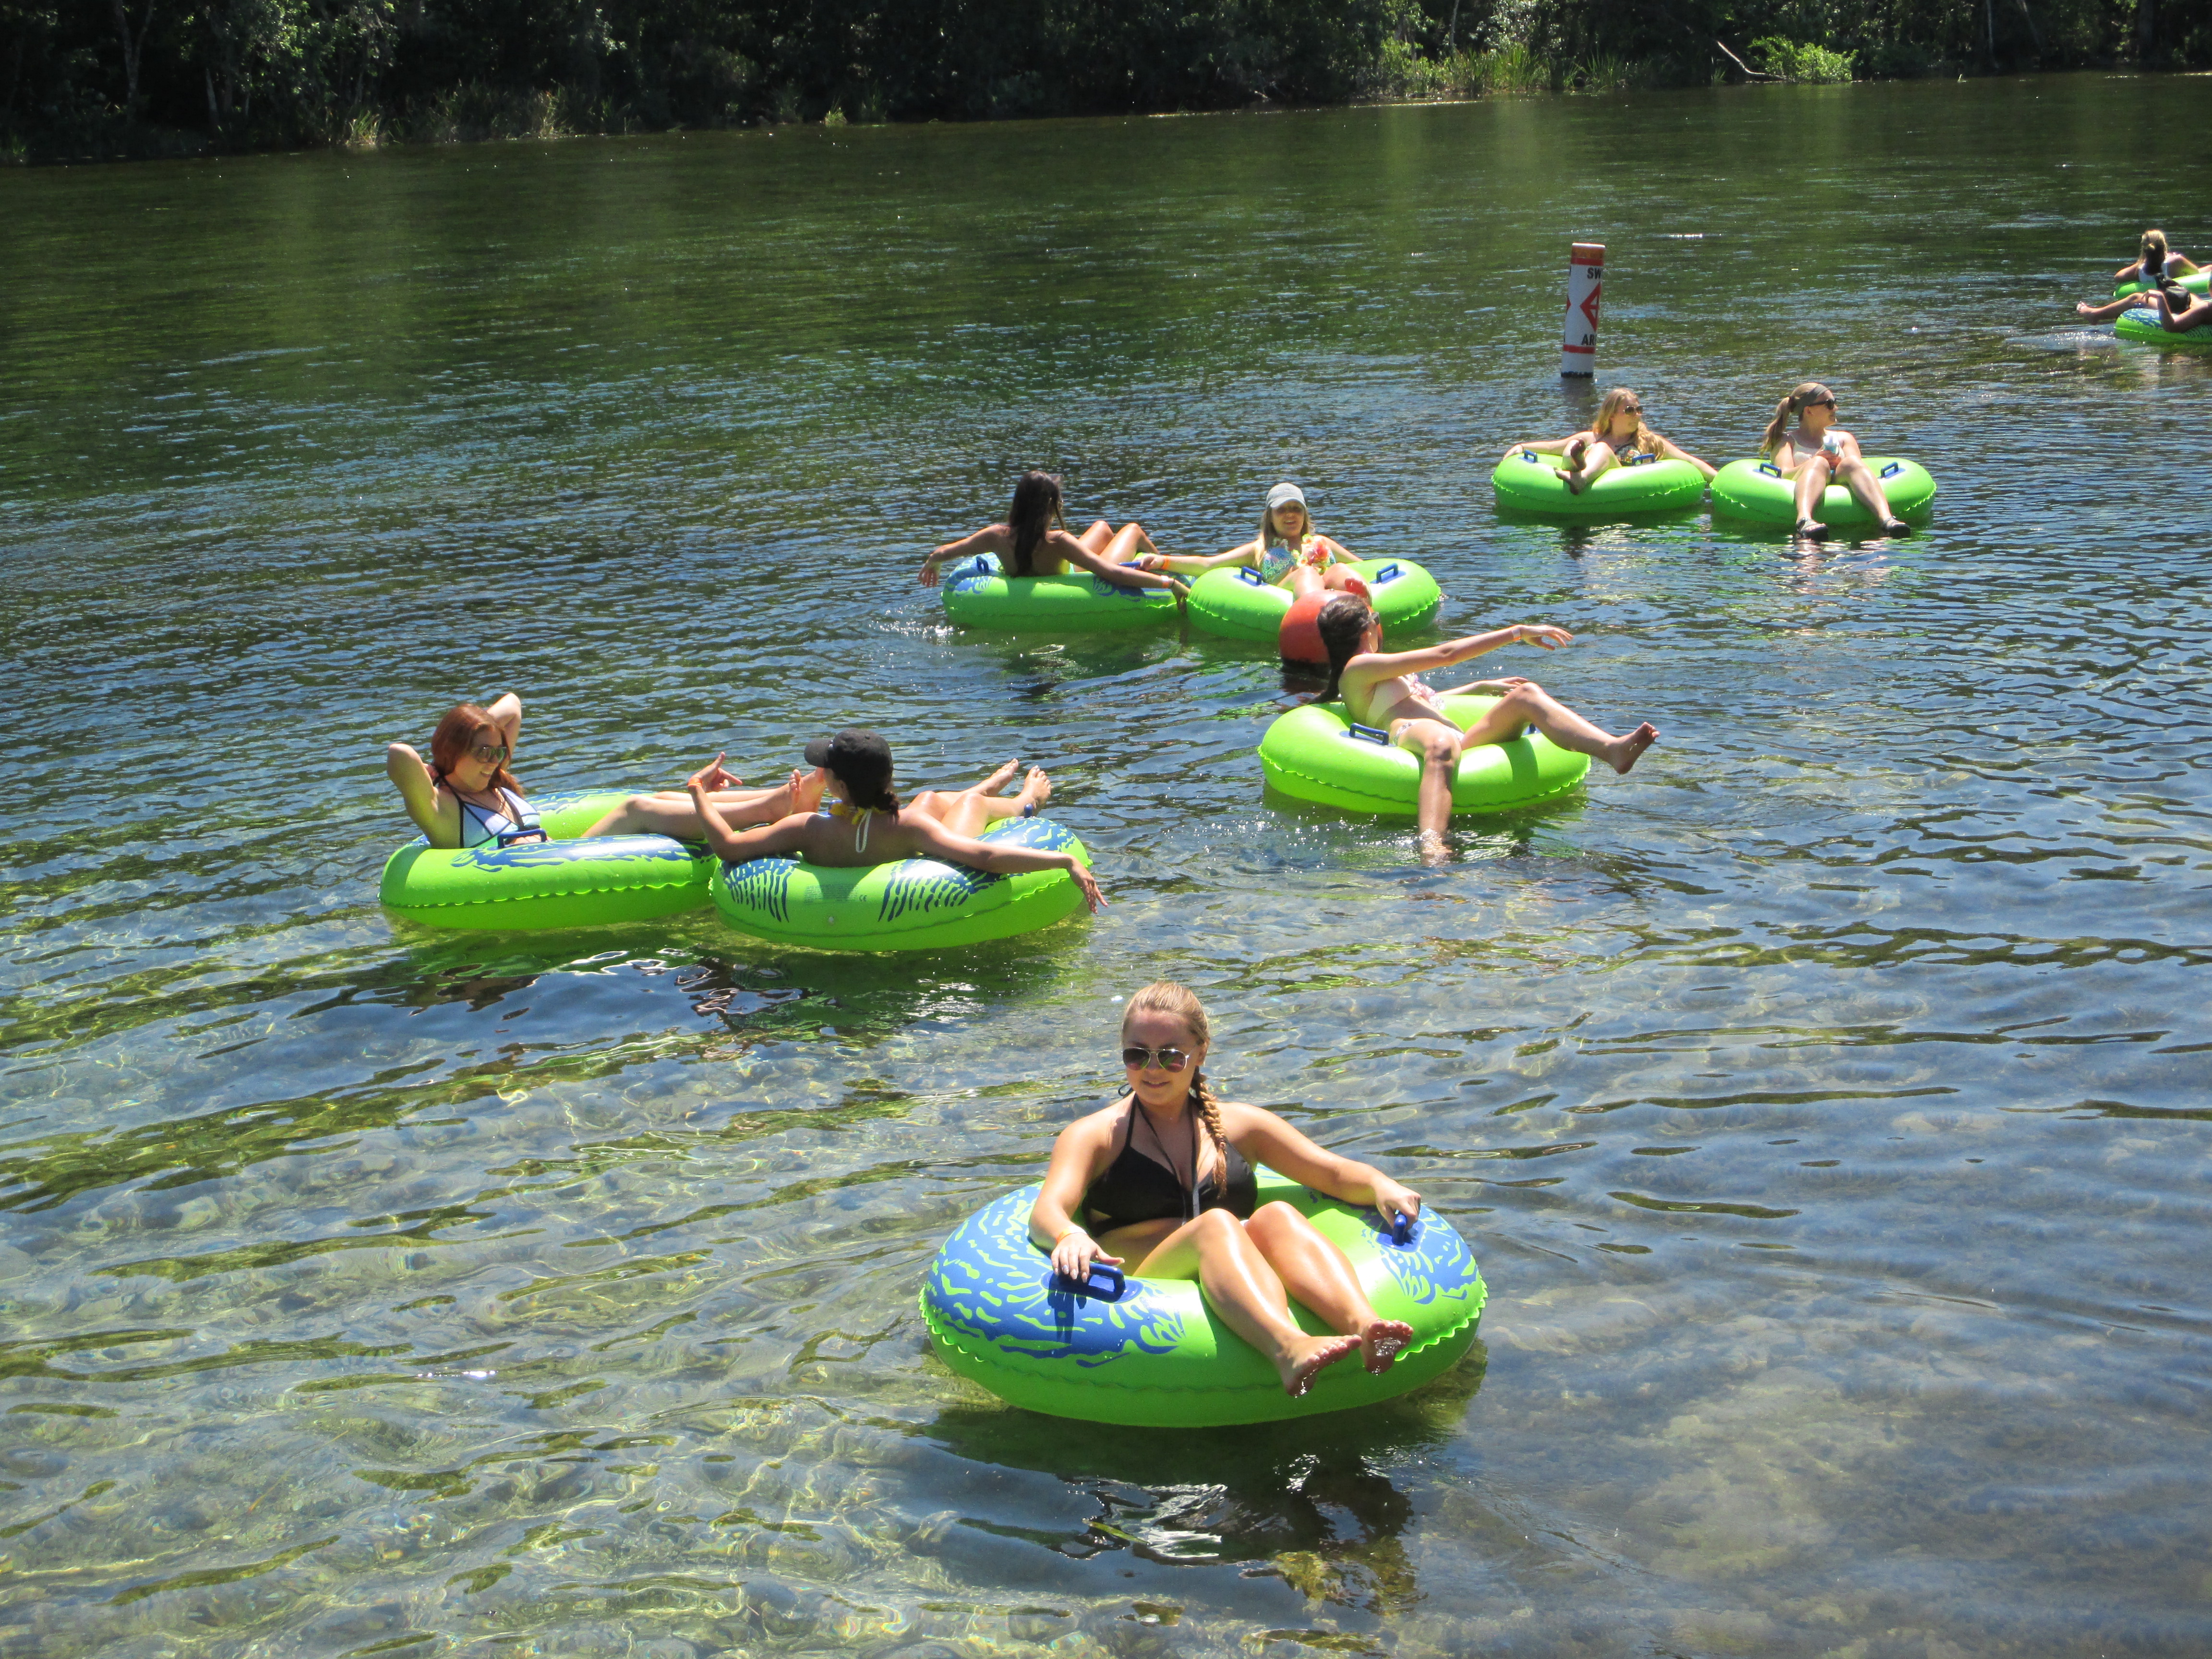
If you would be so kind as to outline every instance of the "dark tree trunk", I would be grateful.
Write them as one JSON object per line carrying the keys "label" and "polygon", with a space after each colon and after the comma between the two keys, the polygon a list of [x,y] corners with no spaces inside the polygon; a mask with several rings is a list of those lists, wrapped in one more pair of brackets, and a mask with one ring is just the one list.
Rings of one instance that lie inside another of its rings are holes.
{"label": "dark tree trunk", "polygon": [[125,0],[113,0],[113,10],[123,50],[126,86],[125,113],[128,119],[137,119],[139,98],[138,88],[141,58],[146,33],[149,27],[155,0],[147,0],[146,12],[134,39]]}

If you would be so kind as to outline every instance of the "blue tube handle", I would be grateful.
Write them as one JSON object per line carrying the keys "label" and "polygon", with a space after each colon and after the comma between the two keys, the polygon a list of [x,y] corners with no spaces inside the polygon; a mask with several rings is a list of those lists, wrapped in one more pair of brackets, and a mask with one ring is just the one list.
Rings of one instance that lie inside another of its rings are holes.
{"label": "blue tube handle", "polygon": [[1085,1281],[1078,1282],[1055,1271],[1052,1276],[1054,1289],[1074,1294],[1091,1297],[1108,1301],[1118,1300],[1126,1288],[1126,1276],[1121,1268],[1103,1262],[1092,1261]]}
{"label": "blue tube handle", "polygon": [[1401,1213],[1393,1217],[1390,1231],[1393,1243],[1402,1247],[1412,1243],[1416,1222],[1413,1217]]}
{"label": "blue tube handle", "polygon": [[1893,461],[1885,466],[1881,475],[1884,478],[1888,478],[1898,475],[1901,471],[1902,463]]}

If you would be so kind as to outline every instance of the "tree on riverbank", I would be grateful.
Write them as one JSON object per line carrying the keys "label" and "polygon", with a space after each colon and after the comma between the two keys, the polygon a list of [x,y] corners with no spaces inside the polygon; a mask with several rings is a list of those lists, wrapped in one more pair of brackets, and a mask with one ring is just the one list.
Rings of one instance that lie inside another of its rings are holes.
{"label": "tree on riverbank", "polygon": [[960,119],[1697,83],[1718,79],[1813,80],[2119,63],[2173,67],[2212,61],[2212,21],[2177,0],[1874,0],[1851,9],[1814,0],[0,0],[0,141],[15,158],[721,126],[784,120]]}

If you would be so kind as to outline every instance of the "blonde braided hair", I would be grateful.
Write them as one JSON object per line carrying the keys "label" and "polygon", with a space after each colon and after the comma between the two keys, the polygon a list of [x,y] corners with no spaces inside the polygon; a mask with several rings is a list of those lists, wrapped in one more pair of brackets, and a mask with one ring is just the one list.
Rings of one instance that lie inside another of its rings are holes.
{"label": "blonde braided hair", "polygon": [[[1122,1036],[1126,1044],[1131,1019],[1140,1012],[1157,1012],[1167,1014],[1180,1021],[1195,1046],[1210,1043],[1210,1022],[1203,1006],[1194,993],[1179,982],[1162,981],[1149,984],[1130,997],[1123,1012]],[[1216,1151],[1220,1180],[1227,1179],[1229,1147],[1220,1114],[1220,1104],[1200,1067],[1193,1067],[1188,1099]]]}

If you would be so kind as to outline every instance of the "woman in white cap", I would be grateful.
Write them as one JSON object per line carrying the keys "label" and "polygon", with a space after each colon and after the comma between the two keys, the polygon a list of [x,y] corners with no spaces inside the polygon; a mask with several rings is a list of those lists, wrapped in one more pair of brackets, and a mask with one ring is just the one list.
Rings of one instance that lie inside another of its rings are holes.
{"label": "woman in white cap", "polygon": [[824,777],[830,803],[824,812],[799,811],[761,827],[733,831],[713,797],[721,774],[720,756],[686,781],[708,848],[728,862],[795,854],[824,867],[865,867],[912,858],[936,859],[996,873],[1055,869],[1068,872],[1094,913],[1106,902],[1091,871],[1072,854],[975,839],[998,817],[1033,815],[1051,793],[1050,778],[1040,769],[1031,768],[1018,794],[1008,798],[996,793],[1010,776],[1013,763],[967,791],[924,791],[903,806],[891,789],[893,763],[887,740],[872,730],[847,728],[807,744],[805,759]]}
{"label": "woman in white cap", "polygon": [[1350,567],[1356,562],[1354,556],[1334,540],[1315,531],[1302,489],[1295,483],[1285,481],[1268,492],[1258,535],[1253,540],[1210,557],[1147,555],[1134,562],[1146,570],[1196,574],[1217,568],[1242,565],[1257,569],[1267,581],[1288,589],[1295,597],[1318,591],[1362,592]]}

